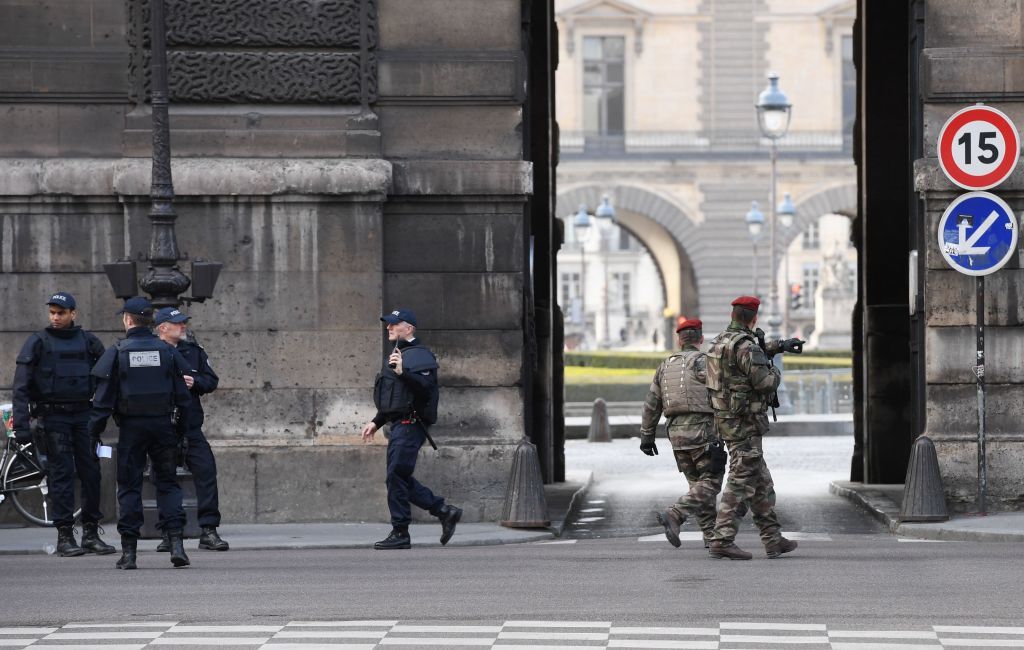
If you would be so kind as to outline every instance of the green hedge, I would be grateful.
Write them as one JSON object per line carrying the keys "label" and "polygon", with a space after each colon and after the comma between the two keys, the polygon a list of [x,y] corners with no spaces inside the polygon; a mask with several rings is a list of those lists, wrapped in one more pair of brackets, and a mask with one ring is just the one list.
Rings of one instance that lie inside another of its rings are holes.
{"label": "green hedge", "polygon": [[[565,352],[565,366],[605,368],[655,369],[670,353],[665,352]],[[786,355],[785,366],[791,369],[815,369],[848,367],[852,365],[849,352],[818,351],[808,352],[807,356],[795,355]]]}

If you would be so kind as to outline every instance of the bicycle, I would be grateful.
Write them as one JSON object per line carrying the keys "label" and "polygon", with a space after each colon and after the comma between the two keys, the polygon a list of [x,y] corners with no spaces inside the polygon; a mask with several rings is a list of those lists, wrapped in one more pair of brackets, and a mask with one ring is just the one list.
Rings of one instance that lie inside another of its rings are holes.
{"label": "bicycle", "polygon": [[[33,443],[19,444],[12,432],[8,431],[7,442],[0,457],[0,505],[9,498],[17,512],[30,522],[39,526],[53,526],[54,522],[51,517],[47,497],[49,489],[47,473],[37,454]],[[81,511],[80,507],[75,513],[76,519]]]}

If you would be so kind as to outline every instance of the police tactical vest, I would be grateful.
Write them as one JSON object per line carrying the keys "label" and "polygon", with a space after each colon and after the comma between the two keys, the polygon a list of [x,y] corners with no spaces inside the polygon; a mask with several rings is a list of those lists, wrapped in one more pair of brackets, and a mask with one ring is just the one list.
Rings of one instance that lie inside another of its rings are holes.
{"label": "police tactical vest", "polygon": [[659,383],[661,391],[664,413],[666,417],[681,415],[685,413],[711,413],[712,409],[708,400],[708,393],[705,382],[696,379],[694,367],[697,362],[704,354],[697,350],[687,350],[668,358],[663,365]]}
{"label": "police tactical vest", "polygon": [[[389,366],[385,365],[375,379],[374,394],[374,403],[379,412],[390,417],[407,416],[415,413],[416,417],[428,425],[436,424],[439,392],[436,382],[432,385],[429,397],[417,403],[411,387]],[[421,372],[438,369],[438,365],[435,356],[424,346],[414,345],[406,347],[401,350],[403,361],[403,372]]]}
{"label": "police tactical vest", "polygon": [[170,415],[173,411],[173,400],[174,388],[172,372],[175,366],[167,343],[155,338],[129,338],[118,342],[116,346],[117,350],[119,381],[118,411],[123,415],[134,416],[157,416]]}
{"label": "police tactical vest", "polygon": [[35,384],[39,391],[39,400],[44,403],[53,402],[75,402],[88,401],[92,398],[93,388],[91,377],[92,360],[89,351],[87,338],[84,331],[78,330],[73,337],[64,338],[57,336],[46,330],[37,333],[42,343],[42,353],[35,374]]}
{"label": "police tactical vest", "polygon": [[758,345],[752,333],[727,329],[716,337],[707,353],[706,370],[707,379],[706,383],[711,405],[716,415],[723,417],[734,417],[767,412],[766,396],[755,391],[748,377],[740,372],[736,357],[736,350],[744,340],[754,345]]}

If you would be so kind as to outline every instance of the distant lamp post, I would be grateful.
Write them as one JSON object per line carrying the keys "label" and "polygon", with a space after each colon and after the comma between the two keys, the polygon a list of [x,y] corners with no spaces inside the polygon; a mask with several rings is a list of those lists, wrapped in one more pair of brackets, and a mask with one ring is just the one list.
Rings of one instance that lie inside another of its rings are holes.
{"label": "distant lamp post", "polygon": [[[181,259],[175,232],[174,192],[171,168],[169,113],[169,88],[167,68],[165,9],[164,0],[154,0],[151,4],[151,103],[153,151],[152,155],[151,208],[148,216],[151,224],[151,238],[147,272],[138,285],[150,296],[154,307],[179,306],[182,301],[201,302],[212,296],[214,288],[222,263],[197,260],[191,264],[195,283],[179,269],[178,263]],[[124,298],[135,295],[136,264],[130,260],[120,260],[103,266],[117,297]],[[181,297],[191,284],[195,290],[192,297]]]}
{"label": "distant lamp post", "polygon": [[[791,195],[787,191],[784,195],[783,201],[779,204],[776,210],[781,228],[786,236],[785,239],[783,255],[784,277],[784,282],[783,286],[789,288],[790,282],[788,257],[789,245],[788,235],[795,221],[796,211],[795,207],[791,199]],[[787,300],[783,312],[783,329],[784,335],[788,336],[791,332],[790,325],[790,317],[791,301]]]}
{"label": "distant lamp post", "polygon": [[752,201],[751,210],[746,213],[746,222],[753,248],[752,265],[753,289],[753,294],[758,296],[758,259],[757,246],[762,234],[763,227],[765,219],[763,213],[759,210],[757,201]]}
{"label": "distant lamp post", "polygon": [[585,204],[581,204],[578,211],[573,220],[573,229],[576,241],[579,243],[581,256],[580,308],[582,322],[583,324],[583,339],[586,339],[587,320],[585,307],[586,277],[585,245],[589,238],[592,226],[591,219]]}
{"label": "distant lamp post", "polygon": [[[606,344],[610,342],[609,303],[608,252],[609,244],[604,240],[609,229],[603,227],[601,252],[602,254],[602,265],[604,273],[603,307],[604,325],[604,340]],[[610,225],[615,223],[615,210],[608,196],[604,195],[600,204],[595,211],[595,216],[600,220]]]}
{"label": "distant lamp post", "polygon": [[768,322],[771,338],[777,339],[781,337],[780,328],[782,322],[780,317],[778,284],[776,276],[776,248],[777,244],[776,227],[777,141],[785,136],[790,124],[792,106],[787,97],[779,88],[779,76],[775,73],[768,73],[768,87],[760,93],[756,105],[759,126],[763,136],[770,140],[771,191],[770,202],[771,211],[770,234],[770,309]]}

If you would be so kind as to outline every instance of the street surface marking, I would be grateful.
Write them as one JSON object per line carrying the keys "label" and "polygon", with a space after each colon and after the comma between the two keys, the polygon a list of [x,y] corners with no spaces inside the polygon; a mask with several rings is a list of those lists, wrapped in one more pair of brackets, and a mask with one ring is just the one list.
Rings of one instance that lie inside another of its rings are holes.
{"label": "street surface marking", "polygon": [[364,631],[344,630],[294,631],[285,630],[275,634],[274,638],[303,639],[347,639],[356,638],[363,639],[384,638],[389,632],[385,630]]}
{"label": "street surface marking", "polygon": [[548,541],[536,542],[533,544],[544,545],[559,545],[574,544],[578,542],[575,538],[571,540],[562,540]]}
{"label": "street surface marking", "polygon": [[[807,645],[807,644],[824,645],[829,644],[828,637],[808,636],[783,636],[761,635],[731,635],[723,634],[720,638],[720,643],[755,643]],[[772,628],[775,629],[786,629],[784,628]]]}
{"label": "street surface marking", "polygon": [[917,650],[949,648],[1024,648],[1024,627],[936,626],[901,629],[828,630],[827,624],[741,621],[720,622],[717,627],[684,627],[661,624],[646,626],[598,621],[510,621],[480,624],[474,621],[444,623],[363,620],[357,621],[296,621],[283,625],[205,624],[178,624],[168,621],[108,623],[70,623],[62,627],[0,627],[0,648],[59,647],[63,650],[126,650],[172,646],[197,647],[239,646],[272,650],[380,650],[391,647],[446,648],[470,647],[533,650],[576,648],[670,648],[686,650],[805,648],[827,648],[831,650]]}
{"label": "street surface marking", "polygon": [[812,631],[826,632],[826,625],[822,624],[798,624],[776,623],[740,622],[724,622],[720,624],[721,629],[764,630]]}
{"label": "street surface marking", "polygon": [[[680,531],[679,536],[680,540],[692,541],[703,541],[703,534],[699,531]],[[652,535],[642,536],[637,539],[638,542],[646,543],[649,542],[667,542],[664,532]]]}
{"label": "street surface marking", "polygon": [[687,635],[700,636],[717,636],[721,631],[717,628],[691,628],[669,627],[633,627],[613,626],[610,631],[611,634],[630,634],[653,635],[678,635],[683,636]]}
{"label": "street surface marking", "polygon": [[824,541],[829,542],[833,541],[832,537],[828,534],[823,533],[803,532],[785,532],[784,536],[792,540],[809,541]]}
{"label": "street surface marking", "polygon": [[948,540],[930,539],[908,538],[897,538],[897,541],[903,543],[944,543]]}
{"label": "street surface marking", "polygon": [[893,638],[916,639],[937,639],[937,632],[933,631],[894,631],[838,630],[834,631],[830,630],[828,634],[830,638],[836,637],[845,638]]}
{"label": "street surface marking", "polygon": [[1024,635],[1024,627],[990,627],[968,626],[934,626],[933,629],[939,633],[953,633],[976,634],[1007,634]]}

